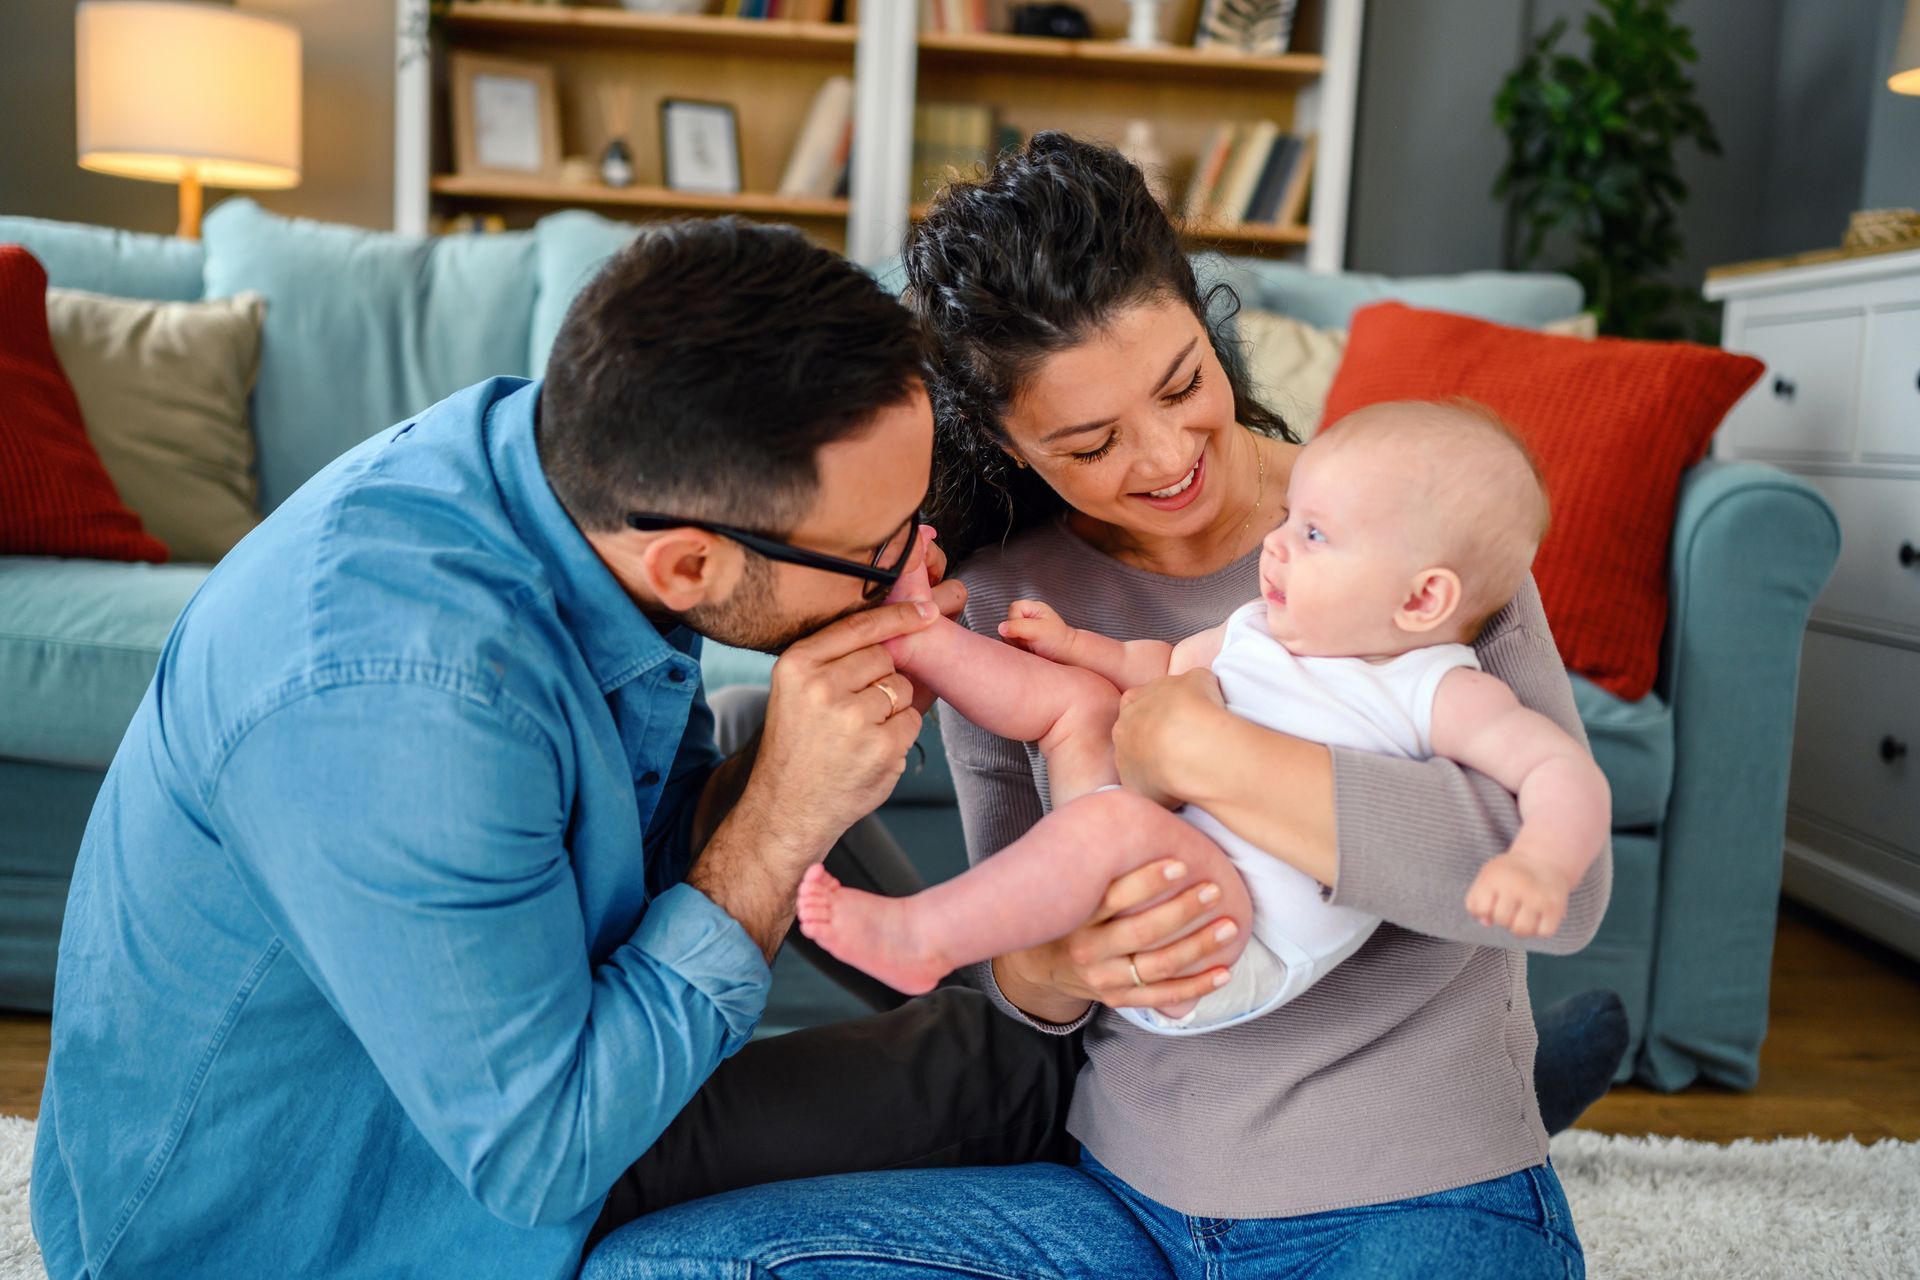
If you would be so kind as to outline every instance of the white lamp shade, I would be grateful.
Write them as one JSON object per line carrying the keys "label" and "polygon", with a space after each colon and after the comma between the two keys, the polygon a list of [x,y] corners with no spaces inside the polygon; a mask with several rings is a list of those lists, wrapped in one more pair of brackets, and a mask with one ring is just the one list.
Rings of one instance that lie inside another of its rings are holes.
{"label": "white lamp shade", "polygon": [[285,188],[298,184],[301,164],[301,65],[299,32],[284,24],[221,6],[153,0],[82,0],[76,11],[77,134],[80,167],[100,172],[159,181],[177,181],[194,174],[206,185],[227,188]]}
{"label": "white lamp shade", "polygon": [[1896,43],[1895,58],[1887,86],[1896,92],[1911,95],[1920,95],[1920,0],[1909,0]]}

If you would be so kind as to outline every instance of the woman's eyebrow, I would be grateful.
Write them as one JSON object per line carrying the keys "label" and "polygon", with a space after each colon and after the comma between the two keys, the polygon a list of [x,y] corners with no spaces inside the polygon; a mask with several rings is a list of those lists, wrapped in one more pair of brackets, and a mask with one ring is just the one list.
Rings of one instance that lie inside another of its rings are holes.
{"label": "woman's eyebrow", "polygon": [[[1085,433],[1112,425],[1113,419],[1107,419],[1054,430],[1041,438],[1041,444],[1049,444],[1069,436]],[[1180,367],[1192,353],[1198,342],[1198,337],[1192,339],[1173,359],[1157,385],[1163,386],[1172,380]]]}

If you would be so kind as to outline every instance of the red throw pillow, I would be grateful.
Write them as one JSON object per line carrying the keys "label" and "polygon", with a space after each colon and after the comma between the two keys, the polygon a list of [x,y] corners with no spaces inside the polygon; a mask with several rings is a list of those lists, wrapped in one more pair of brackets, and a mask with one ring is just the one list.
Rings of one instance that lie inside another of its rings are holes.
{"label": "red throw pillow", "polygon": [[1381,302],[1355,314],[1345,355],[1331,388],[1323,420],[1330,423],[1364,405],[1393,400],[1467,396],[1499,413],[1533,449],[1544,473],[1552,508],[1552,527],[1535,560],[1534,572],[1564,665],[1625,700],[1644,698],[1654,685],[1667,609],[1667,554],[1682,473],[1702,458],[1721,419],[1765,368],[1759,360],[1693,344],[1553,336],[1452,314]]}
{"label": "red throw pillow", "polygon": [[127,560],[165,561],[169,553],[164,544],[145,532],[138,517],[124,505],[86,434],[75,394],[52,348],[46,312],[47,275],[34,256],[15,244],[0,246],[0,554]]}

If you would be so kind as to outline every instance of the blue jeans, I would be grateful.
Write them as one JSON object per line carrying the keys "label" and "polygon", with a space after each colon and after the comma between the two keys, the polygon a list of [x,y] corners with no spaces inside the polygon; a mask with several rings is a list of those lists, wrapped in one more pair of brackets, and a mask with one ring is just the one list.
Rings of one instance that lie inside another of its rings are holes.
{"label": "blue jeans", "polygon": [[1183,1215],[1136,1192],[1083,1149],[1078,1167],[1049,1164],[864,1173],[777,1183],[696,1200],[637,1219],[608,1237],[586,1262],[581,1280],[874,1280],[884,1277],[967,1277],[995,1280],[1236,1280],[1241,1277],[1426,1277],[1565,1280],[1584,1276],[1583,1254],[1558,1179],[1548,1164],[1457,1189],[1390,1203],[1287,1218],[1221,1219]]}

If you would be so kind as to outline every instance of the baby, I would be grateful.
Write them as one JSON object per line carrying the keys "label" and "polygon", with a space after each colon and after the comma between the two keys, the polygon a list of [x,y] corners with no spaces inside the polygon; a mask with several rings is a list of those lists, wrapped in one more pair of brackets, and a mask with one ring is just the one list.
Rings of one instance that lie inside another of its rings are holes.
{"label": "baby", "polygon": [[[1542,938],[1558,930],[1571,890],[1603,848],[1611,822],[1608,783],[1580,744],[1478,667],[1470,642],[1522,585],[1547,524],[1547,502],[1533,460],[1512,433],[1483,408],[1464,403],[1394,402],[1359,410],[1317,435],[1294,462],[1284,521],[1262,543],[1259,598],[1181,643],[1117,640],[1069,626],[1042,602],[1015,601],[997,643],[947,620],[890,645],[897,667],[990,732],[1040,744],[1056,804],[1118,782],[1109,741],[1121,690],[1201,666],[1212,669],[1229,709],[1269,728],[1328,744],[1422,758],[1438,754],[1490,776],[1518,795],[1522,826],[1510,848],[1486,864],[1466,895],[1466,909],[1484,925]],[[1024,839],[951,881],[902,900],[847,889],[817,865],[803,879],[797,903],[801,931],[836,956],[911,994],[927,990],[953,968],[1061,937],[1092,915],[1112,880],[1144,863],[1139,853],[1052,839],[1044,822]],[[1365,942],[1380,920],[1328,902],[1312,879],[1190,805],[1180,813],[1224,850],[1219,866],[1195,866],[1197,874],[1251,894],[1253,929],[1221,986],[1199,1002],[1169,1009],[1120,1011],[1150,1031],[1194,1035],[1256,1017],[1296,997]],[[916,568],[894,594],[925,593],[924,568]]]}

